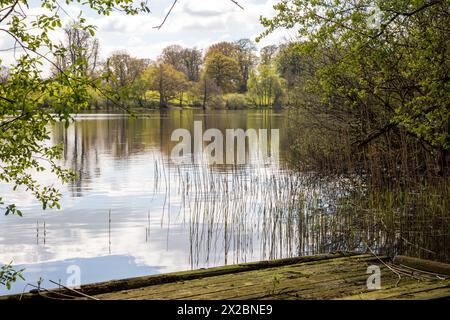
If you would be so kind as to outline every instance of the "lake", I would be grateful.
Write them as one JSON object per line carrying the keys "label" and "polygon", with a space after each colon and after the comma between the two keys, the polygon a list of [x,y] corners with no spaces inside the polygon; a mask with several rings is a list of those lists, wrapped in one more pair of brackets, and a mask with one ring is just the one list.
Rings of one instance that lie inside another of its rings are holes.
{"label": "lake", "polygon": [[[19,268],[25,268],[26,282],[35,284],[41,276],[44,280],[42,287],[55,287],[46,280],[65,281],[71,266],[79,266],[81,270],[81,282],[85,283],[213,266],[290,255],[285,249],[268,248],[264,238],[264,230],[259,217],[269,205],[274,206],[277,195],[264,193],[261,189],[272,183],[277,183],[287,174],[282,159],[277,163],[259,163],[258,159],[250,158],[247,164],[237,166],[175,165],[170,162],[170,151],[176,143],[170,141],[172,132],[179,128],[193,129],[194,120],[202,121],[204,129],[215,128],[222,130],[229,128],[272,128],[281,129],[281,146],[286,139],[283,113],[273,111],[223,111],[211,112],[170,110],[132,118],[122,115],[78,115],[74,124],[66,129],[60,124],[52,128],[52,143],[62,143],[64,147],[63,165],[76,171],[78,179],[67,185],[61,185],[48,173],[38,175],[42,183],[55,183],[62,193],[61,210],[43,210],[30,194],[23,192],[11,192],[8,186],[2,186],[2,192],[23,210],[24,217],[10,216],[0,218],[0,263],[12,262]],[[24,291],[25,283],[20,280],[8,293]],[[7,293],[4,288],[0,288],[0,293]]]}
{"label": "lake", "polygon": [[[286,111],[266,110],[231,111],[170,110],[165,112],[156,112],[132,118],[124,115],[78,115],[75,122],[67,128],[58,124],[52,127],[51,142],[64,144],[63,165],[77,171],[77,180],[62,186],[48,173],[38,173],[40,181],[57,185],[63,195],[60,210],[43,210],[30,194],[23,192],[12,192],[9,186],[1,185],[1,193],[21,208],[25,216],[0,216],[0,263],[13,262],[17,269],[24,268],[26,281],[18,281],[9,292],[0,286],[0,294],[27,292],[42,278],[41,288],[56,287],[49,280],[65,284],[75,270],[79,270],[81,283],[88,283],[238,263],[342,250],[364,250],[361,238],[349,232],[359,225],[359,220],[346,229],[333,218],[335,210],[332,199],[341,195],[343,189],[335,186],[346,181],[311,182],[307,175],[295,173],[286,160],[291,141],[287,127]],[[174,129],[183,128],[193,131],[194,121],[200,121],[204,129],[216,128],[223,132],[227,129],[279,129],[279,158],[266,161],[247,153],[246,163],[238,165],[176,164],[169,157],[176,142],[170,140]],[[395,232],[384,234],[369,228],[379,248],[386,246],[400,248],[391,240],[399,235]],[[448,241],[448,233],[442,238],[432,238],[439,250],[444,251]]]}

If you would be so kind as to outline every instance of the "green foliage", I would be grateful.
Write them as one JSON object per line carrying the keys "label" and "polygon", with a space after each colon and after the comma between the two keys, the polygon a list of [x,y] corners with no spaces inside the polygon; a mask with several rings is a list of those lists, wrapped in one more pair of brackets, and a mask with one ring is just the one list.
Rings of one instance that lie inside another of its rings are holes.
{"label": "green foliage", "polygon": [[19,278],[23,280],[25,280],[22,274],[24,270],[23,269],[18,271],[14,270],[11,264],[10,262],[10,264],[1,266],[0,269],[0,285],[4,285],[9,291],[11,287],[11,284],[15,282]]}
{"label": "green foliage", "polygon": [[142,76],[142,79],[149,89],[159,92],[160,107],[168,107],[169,103],[176,99],[177,99],[182,106],[183,91],[187,89],[188,83],[187,79],[184,73],[176,70],[173,65],[164,63],[157,63],[152,65],[146,70]]}
{"label": "green foliage", "polygon": [[[450,166],[450,87],[448,79],[450,44],[448,40],[450,32],[450,0],[424,1],[402,1],[398,0],[378,1],[367,0],[355,2],[341,1],[312,1],[300,0],[292,1],[282,0],[275,7],[277,14],[274,18],[261,20],[266,29],[265,35],[280,27],[297,29],[299,37],[304,41],[281,51],[279,62],[280,71],[285,75],[293,76],[289,85],[296,89],[296,105],[309,111],[311,121],[320,126],[314,119],[320,114],[326,115],[332,127],[336,126],[354,150],[353,154],[367,158],[378,158],[378,163],[399,169],[400,152],[404,152],[405,158],[428,159],[427,153],[437,160],[426,164],[431,169],[438,165],[440,174],[445,174]],[[376,17],[380,24],[373,24],[375,4],[380,10]],[[380,170],[387,172],[385,167]]]}
{"label": "green foliage", "polygon": [[200,81],[193,86],[190,91],[192,97],[193,105],[201,107],[204,109],[209,108],[215,108],[219,106],[223,107],[224,103],[222,96],[222,91],[208,75],[203,71],[200,77]]}
{"label": "green foliage", "polygon": [[239,66],[236,60],[221,53],[217,52],[214,52],[207,56],[205,64],[205,69],[207,74],[211,80],[215,82],[216,86],[221,88],[224,93],[228,93],[238,89],[241,79]]}
{"label": "green foliage", "polygon": [[113,92],[116,97],[116,101],[122,105],[125,108],[130,105],[137,104],[143,106],[145,98],[145,93],[147,88],[145,81],[143,81],[142,76],[149,64],[148,60],[131,57],[127,52],[116,52],[107,58],[104,69],[106,77],[105,76],[106,81],[103,85],[109,92]]}
{"label": "green foliage", "polygon": [[[104,78],[100,76],[94,79],[86,71],[87,61],[81,56],[73,61],[67,69],[61,69],[55,61],[65,58],[68,48],[52,40],[52,33],[63,28],[59,4],[56,0],[46,0],[40,2],[42,10],[36,15],[27,14],[28,8],[28,0],[4,0],[0,17],[2,38],[16,44],[16,61],[8,68],[7,75],[1,78],[0,86],[0,180],[9,183],[15,189],[31,192],[42,205],[43,209],[50,208],[59,208],[59,191],[52,186],[41,186],[33,176],[33,172],[50,171],[65,183],[74,177],[73,172],[62,168],[58,164],[62,149],[61,145],[49,146],[49,125],[57,121],[64,121],[68,126],[71,120],[71,115],[87,107],[90,97],[89,88],[99,89]],[[137,3],[126,0],[106,1],[90,0],[83,3],[101,15],[108,15],[115,9],[131,15],[149,11],[144,2]],[[95,35],[95,27],[87,24],[80,13],[76,27],[91,36]],[[45,78],[42,72],[44,62],[50,64],[58,71],[54,78]],[[4,203],[0,198],[5,214],[22,214],[13,203]],[[67,0],[66,5],[76,1]],[[46,55],[41,54],[45,48]],[[4,62],[0,59],[0,66]]]}
{"label": "green foliage", "polygon": [[275,67],[268,65],[259,65],[257,72],[252,72],[249,81],[248,86],[249,90],[248,95],[250,99],[254,105],[260,107],[264,107],[281,106],[282,97],[284,93],[285,81],[280,77],[276,71]]}
{"label": "green foliage", "polygon": [[226,108],[231,109],[243,109],[247,107],[249,105],[245,95],[243,94],[232,93],[224,95],[225,104]]}

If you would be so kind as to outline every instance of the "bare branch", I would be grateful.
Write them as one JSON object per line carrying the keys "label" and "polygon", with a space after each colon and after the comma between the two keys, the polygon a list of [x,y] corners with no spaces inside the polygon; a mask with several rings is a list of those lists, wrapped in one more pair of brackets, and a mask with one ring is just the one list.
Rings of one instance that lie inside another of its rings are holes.
{"label": "bare branch", "polygon": [[0,19],[0,23],[4,21],[12,12],[17,4],[19,0],[16,0],[11,6],[8,12]]}
{"label": "bare branch", "polygon": [[174,1],[169,11],[168,12],[160,25],[153,28],[160,30],[165,23],[167,19],[171,13],[173,9],[178,1],[179,0],[174,0]]}
{"label": "bare branch", "polygon": [[244,7],[240,5],[237,1],[233,0],[229,0],[232,2],[236,5],[243,10],[244,10]]}
{"label": "bare branch", "polygon": [[[172,11],[176,4],[177,4],[178,0],[174,0],[171,7],[165,16],[161,24],[152,28],[160,30],[163,26],[170,15]],[[229,0],[232,2],[241,9],[244,10],[245,10],[243,6],[242,6],[235,0]]]}

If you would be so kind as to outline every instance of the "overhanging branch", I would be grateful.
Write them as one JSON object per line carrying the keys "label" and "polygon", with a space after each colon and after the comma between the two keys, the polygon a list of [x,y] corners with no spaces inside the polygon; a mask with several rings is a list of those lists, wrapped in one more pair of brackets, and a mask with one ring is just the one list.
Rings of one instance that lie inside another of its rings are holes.
{"label": "overhanging branch", "polygon": [[[154,29],[156,29],[160,30],[163,26],[173,10],[178,1],[179,0],[174,0],[172,4],[172,5],[167,13],[164,18],[162,22],[159,26],[155,26]],[[244,10],[244,7],[237,2],[239,1],[233,0],[229,0],[241,9]]]}

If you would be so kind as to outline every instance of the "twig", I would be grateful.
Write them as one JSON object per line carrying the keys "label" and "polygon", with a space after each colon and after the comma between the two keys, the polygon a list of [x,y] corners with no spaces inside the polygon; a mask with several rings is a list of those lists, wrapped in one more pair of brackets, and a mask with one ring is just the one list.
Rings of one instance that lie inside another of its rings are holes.
{"label": "twig", "polygon": [[167,19],[171,13],[173,9],[178,1],[179,0],[174,0],[174,1],[171,7],[165,16],[162,22],[159,26],[153,27],[156,29],[160,30],[165,23]]}
{"label": "twig", "polygon": [[238,2],[234,0],[229,0],[232,2],[236,5],[243,10],[245,10],[243,6],[241,6]]}
{"label": "twig", "polygon": [[423,270],[422,270],[408,266],[401,264],[400,265],[401,267],[412,270],[413,271],[417,271],[415,272],[422,273],[428,275],[433,276],[441,280],[444,280],[448,278],[448,276],[443,274],[436,273]]}
{"label": "twig", "polygon": [[67,290],[71,291],[89,299],[94,300],[99,300],[99,299],[88,295],[74,289],[72,289],[63,285],[52,280],[50,280],[48,281],[59,286]]}
{"label": "twig", "polygon": [[398,287],[398,285],[400,282],[402,278],[400,273],[396,271],[390,266],[387,264],[375,254],[373,250],[368,246],[367,247],[371,253],[373,255],[384,265],[390,270],[397,275],[399,279],[397,281],[395,285],[395,287]]}
{"label": "twig", "polygon": [[[40,295],[42,294],[39,292],[44,291],[50,293],[51,293],[65,297],[69,298],[71,299],[62,299],[65,300],[73,300],[75,297],[61,293],[48,290],[48,289],[41,287],[43,286],[38,286],[28,283],[26,284],[37,289],[37,293]],[[20,301],[22,298],[23,292],[19,299]],[[54,298],[46,296],[45,297],[47,298],[54,299]]]}
{"label": "twig", "polygon": [[15,7],[18,3],[19,0],[16,0],[11,6],[8,12],[6,12],[6,14],[0,19],[0,23],[4,21],[13,11]]}
{"label": "twig", "polygon": [[[170,15],[172,11],[176,4],[177,4],[178,0],[174,0],[171,7],[165,16],[161,24],[152,28],[160,30],[163,26]],[[229,0],[232,2],[241,9],[244,10],[245,10],[243,6],[239,4],[236,0]]]}

